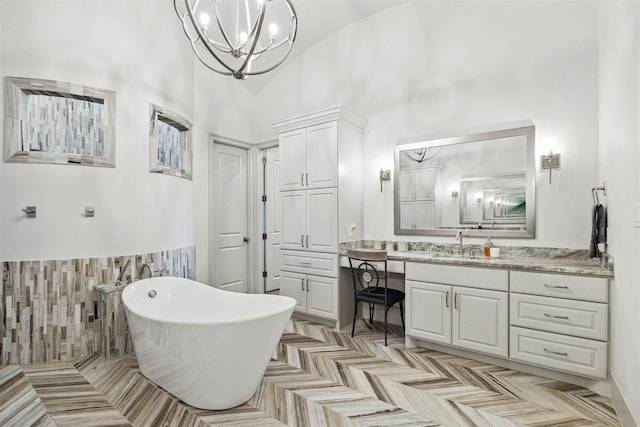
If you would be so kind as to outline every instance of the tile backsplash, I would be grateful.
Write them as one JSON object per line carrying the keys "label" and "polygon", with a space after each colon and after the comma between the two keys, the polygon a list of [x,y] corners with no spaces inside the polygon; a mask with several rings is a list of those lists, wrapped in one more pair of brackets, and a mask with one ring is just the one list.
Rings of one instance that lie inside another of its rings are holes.
{"label": "tile backsplash", "polygon": [[105,338],[104,330],[120,329],[112,320],[124,318],[108,311],[124,308],[115,303],[103,306],[100,314],[96,320],[99,309],[97,286],[114,284],[120,270],[127,260],[132,260],[131,265],[123,277],[124,283],[138,279],[142,264],[148,264],[155,275],[166,275],[195,278],[195,246],[181,248],[146,254],[95,258],[55,260],[17,261],[2,262],[3,278],[0,294],[0,318],[0,334],[2,338],[0,345],[1,365],[37,363],[55,360],[70,360],[79,356],[116,348],[124,352],[127,348],[124,342],[116,343],[110,342],[114,336]]}

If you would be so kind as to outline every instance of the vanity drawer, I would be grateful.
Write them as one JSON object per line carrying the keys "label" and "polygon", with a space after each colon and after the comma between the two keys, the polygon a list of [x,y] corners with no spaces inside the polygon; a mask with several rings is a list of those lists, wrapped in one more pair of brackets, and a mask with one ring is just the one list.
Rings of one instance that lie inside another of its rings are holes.
{"label": "vanity drawer", "polygon": [[520,328],[511,326],[510,331],[510,359],[517,360],[575,374],[596,378],[607,379],[607,344],[603,342]]}
{"label": "vanity drawer", "polygon": [[405,268],[405,276],[406,280],[412,280],[424,282],[463,286],[503,291],[508,291],[508,271],[504,270],[472,267],[463,267],[447,265],[407,262]]}
{"label": "vanity drawer", "polygon": [[281,270],[283,270],[305,274],[310,274],[331,277],[337,277],[338,267],[338,254],[322,253],[288,250],[281,250],[282,260]]}
{"label": "vanity drawer", "polygon": [[601,302],[607,302],[608,298],[608,286],[606,278],[540,273],[517,271],[510,271],[510,288],[511,292],[531,294],[547,296]]}
{"label": "vanity drawer", "polygon": [[510,293],[510,324],[518,326],[599,340],[606,341],[608,329],[607,325],[608,313],[607,304],[521,294]]}

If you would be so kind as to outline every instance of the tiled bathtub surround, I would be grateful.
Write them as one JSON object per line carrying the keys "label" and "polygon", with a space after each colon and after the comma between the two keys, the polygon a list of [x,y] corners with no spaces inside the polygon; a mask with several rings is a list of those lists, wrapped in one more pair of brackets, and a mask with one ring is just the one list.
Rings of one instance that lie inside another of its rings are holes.
{"label": "tiled bathtub surround", "polygon": [[[112,334],[103,340],[103,331],[119,331],[121,319],[113,314],[123,311],[119,304],[105,302],[101,307],[98,303],[97,286],[113,284],[125,262],[129,259],[133,262],[124,277],[123,283],[139,277],[140,267],[145,263],[150,266],[155,275],[162,274],[195,278],[195,247],[182,248],[140,255],[79,259],[32,261],[17,261],[3,262],[3,282],[0,291],[1,306],[0,313],[3,320],[0,324],[1,343],[0,350],[2,365],[46,362],[53,360],[68,360],[95,352],[106,352],[105,346],[118,350],[126,347],[125,338],[118,342],[111,341],[118,334]],[[98,307],[102,308],[97,320],[95,316]]]}

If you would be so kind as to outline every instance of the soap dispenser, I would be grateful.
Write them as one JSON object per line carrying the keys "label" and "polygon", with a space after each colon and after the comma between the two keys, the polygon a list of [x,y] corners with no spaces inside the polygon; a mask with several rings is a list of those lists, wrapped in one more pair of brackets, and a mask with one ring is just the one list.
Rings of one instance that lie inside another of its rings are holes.
{"label": "soap dispenser", "polygon": [[493,245],[493,244],[490,237],[488,237],[484,245],[484,255],[488,257],[490,256],[490,249]]}

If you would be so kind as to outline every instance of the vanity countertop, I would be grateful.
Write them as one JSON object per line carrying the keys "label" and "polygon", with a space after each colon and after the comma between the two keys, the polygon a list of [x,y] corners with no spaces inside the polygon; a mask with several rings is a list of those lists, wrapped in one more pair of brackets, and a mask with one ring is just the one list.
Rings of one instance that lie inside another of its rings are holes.
{"label": "vanity countertop", "polygon": [[474,266],[504,269],[521,270],[594,276],[605,277],[613,277],[613,272],[600,266],[597,260],[593,259],[542,258],[530,257],[515,257],[505,256],[495,257],[475,256],[471,257],[412,250],[407,252],[393,251],[387,251],[389,261],[418,262],[467,266]]}
{"label": "vanity countertop", "polygon": [[[465,246],[465,255],[461,256],[455,253],[459,245],[423,242],[413,242],[408,245],[411,249],[407,251],[388,250],[386,255],[391,263],[413,262],[467,266],[529,271],[583,275],[608,278],[614,276],[613,265],[613,258],[607,255],[606,259],[609,263],[609,269],[602,266],[598,258],[587,258],[587,250],[558,248],[502,246],[499,257],[487,257],[482,254],[482,247],[478,245],[471,245]],[[375,241],[359,241],[341,243],[341,254],[346,255],[346,249],[374,249]],[[395,250],[396,243],[392,242],[387,243],[393,245]]]}

